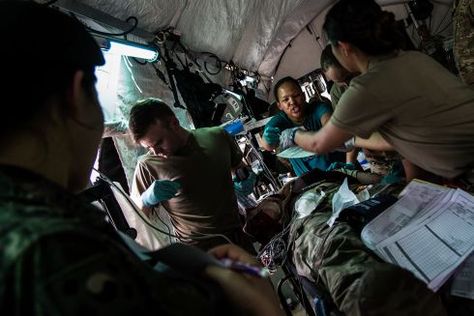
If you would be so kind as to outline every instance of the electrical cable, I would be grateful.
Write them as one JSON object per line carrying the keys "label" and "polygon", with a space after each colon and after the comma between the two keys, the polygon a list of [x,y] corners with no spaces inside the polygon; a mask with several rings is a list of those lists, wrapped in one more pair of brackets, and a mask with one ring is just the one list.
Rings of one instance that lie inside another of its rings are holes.
{"label": "electrical cable", "polygon": [[209,55],[207,56],[215,60],[215,64],[214,64],[217,69],[218,70],[213,72],[208,69],[208,63],[205,59],[204,62],[204,68],[208,74],[212,75],[216,75],[220,73],[222,70],[222,62],[217,55],[214,54],[209,52],[201,52],[201,54]]}
{"label": "electrical cable", "polygon": [[[100,171],[95,168],[92,169],[99,173],[100,178],[106,182],[111,185],[126,199],[128,203],[132,208],[136,215],[138,215],[141,220],[147,225],[151,228],[157,231],[170,237],[176,238],[181,242],[186,242],[181,236],[174,234],[169,233],[162,230],[151,223],[146,219],[136,207],[135,203],[133,202],[129,196],[122,188],[117,185],[104,174]],[[209,234],[197,233],[203,236],[191,236],[185,237],[194,240],[203,240],[218,237],[225,239],[229,244],[234,244],[228,237],[222,234]],[[167,228],[170,232],[170,229],[166,223],[160,218],[160,220]]]}
{"label": "electrical cable", "polygon": [[[112,186],[124,197],[135,213],[143,222],[151,228],[154,229],[159,232],[169,236],[175,238],[179,239],[179,236],[166,232],[157,227],[151,223],[150,223],[148,219],[146,219],[136,207],[136,205],[131,199],[127,193],[120,187],[116,184],[113,181],[100,171],[95,168],[92,169],[98,173],[99,173],[101,179],[105,181],[107,183]],[[169,229],[168,225],[165,224],[165,226]]]}
{"label": "electrical cable", "polygon": [[297,218],[295,213],[289,222],[281,232],[277,234],[261,249],[257,255],[257,258],[259,258],[263,265],[267,267],[271,272],[275,272],[278,266],[282,265],[286,262],[289,249],[291,243],[285,242],[285,236],[290,230],[293,223]]}
{"label": "electrical cable", "polygon": [[156,218],[166,227],[168,231],[168,235],[170,244],[174,243],[173,242],[171,238],[172,238],[171,234],[171,230],[170,228],[164,221],[159,214],[156,214]]}
{"label": "electrical cable", "polygon": [[[443,17],[440,22],[436,28],[437,29],[433,32],[431,33],[437,35],[439,32],[438,31],[446,18],[448,14],[451,10],[451,9],[449,6],[445,13]],[[449,23],[448,24],[449,26]]]}
{"label": "electrical cable", "polygon": [[443,32],[449,27],[452,25],[453,21],[450,21],[445,27],[436,34],[437,35]]}

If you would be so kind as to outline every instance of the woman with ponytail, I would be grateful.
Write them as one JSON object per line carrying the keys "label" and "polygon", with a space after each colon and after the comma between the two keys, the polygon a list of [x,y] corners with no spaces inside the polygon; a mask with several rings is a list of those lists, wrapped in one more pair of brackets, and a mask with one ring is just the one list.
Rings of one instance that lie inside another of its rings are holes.
{"label": "woman with ponytail", "polygon": [[340,0],[328,12],[323,28],[328,38],[335,56],[342,66],[352,73],[360,74],[350,81],[350,86],[342,96],[336,109],[329,122],[319,132],[289,131],[284,135],[287,145],[297,144],[307,150],[321,154],[329,152],[345,143],[347,148],[351,145],[376,150],[397,150],[407,161],[407,180],[413,177],[419,177],[421,173],[433,175],[437,178],[452,179],[461,177],[474,184],[473,168],[474,164],[474,92],[458,78],[449,72],[429,56],[417,51],[403,51],[403,36],[399,31],[393,14],[382,10],[374,0]]}

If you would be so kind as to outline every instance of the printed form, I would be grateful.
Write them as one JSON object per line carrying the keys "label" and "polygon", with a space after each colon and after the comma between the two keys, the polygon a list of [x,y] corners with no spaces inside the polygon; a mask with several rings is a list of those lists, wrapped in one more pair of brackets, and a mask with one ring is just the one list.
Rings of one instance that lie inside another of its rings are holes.
{"label": "printed form", "polygon": [[471,253],[474,249],[474,197],[468,193],[458,189],[448,191],[426,204],[424,208],[418,211],[417,216],[413,215],[409,225],[399,230],[391,236],[376,245],[376,251],[387,261],[412,271],[418,278],[427,283],[429,288],[436,292],[455,270]]}
{"label": "printed form", "polygon": [[408,184],[404,190],[399,194],[399,200],[364,227],[361,234],[361,239],[371,250],[376,251],[377,245],[382,241],[395,234],[415,219],[424,215],[423,209],[429,209],[429,204],[436,204],[439,200],[443,198],[446,193],[454,190],[429,183],[423,182],[418,180],[414,180]]}

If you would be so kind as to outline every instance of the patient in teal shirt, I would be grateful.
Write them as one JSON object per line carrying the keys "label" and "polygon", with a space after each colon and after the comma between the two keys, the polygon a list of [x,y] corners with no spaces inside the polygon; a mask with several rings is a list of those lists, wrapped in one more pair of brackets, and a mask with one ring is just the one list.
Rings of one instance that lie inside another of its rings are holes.
{"label": "patient in teal shirt", "polygon": [[[267,150],[274,150],[279,146],[280,134],[283,130],[299,126],[312,131],[317,131],[328,121],[332,113],[332,106],[319,100],[309,103],[305,102],[305,96],[297,80],[291,77],[285,77],[277,82],[274,88],[274,92],[278,107],[280,111],[266,124],[263,135],[263,147]],[[295,174],[299,176],[315,168],[325,171],[330,166],[331,161],[328,155],[316,155],[304,158],[295,158],[289,159]]]}

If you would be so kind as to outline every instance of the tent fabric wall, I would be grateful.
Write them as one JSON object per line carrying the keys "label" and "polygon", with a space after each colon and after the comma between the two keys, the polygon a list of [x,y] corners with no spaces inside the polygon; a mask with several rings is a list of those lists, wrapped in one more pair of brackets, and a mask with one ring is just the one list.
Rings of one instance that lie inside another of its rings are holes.
{"label": "tent fabric wall", "polygon": [[[320,67],[319,61],[322,50],[328,43],[323,33],[322,28],[325,14],[330,8],[330,6],[325,9],[315,18],[309,24],[309,29],[313,34],[310,33],[307,28],[303,28],[291,42],[290,46],[284,51],[281,57],[281,61],[274,75],[274,82],[283,77],[288,76],[292,76],[298,78]],[[450,19],[444,17],[450,14],[452,7],[449,2],[440,2],[435,4],[432,14],[431,24],[433,31],[441,30],[446,26],[448,26],[440,35],[447,37],[451,36],[453,28],[449,27]],[[408,14],[404,4],[383,5],[383,9],[394,13],[397,20],[407,18]],[[420,40],[413,29],[413,25],[406,29],[408,34],[412,39],[413,43],[418,46]],[[272,92],[268,99],[273,100]]]}
{"label": "tent fabric wall", "polygon": [[[188,47],[196,52],[209,51],[215,54],[224,61],[232,61],[241,67],[252,71],[258,71],[263,75],[272,76],[283,52],[288,44],[292,40],[303,30],[305,26],[335,2],[335,0],[260,0],[256,1],[240,0],[140,0],[132,1],[110,0],[76,0],[123,20],[131,16],[136,16],[139,21],[139,27],[153,33],[170,27],[174,28],[182,34],[183,43]],[[379,0],[378,3],[385,5],[408,2],[407,1]],[[453,0],[437,0],[432,2],[436,4],[451,4]]]}

